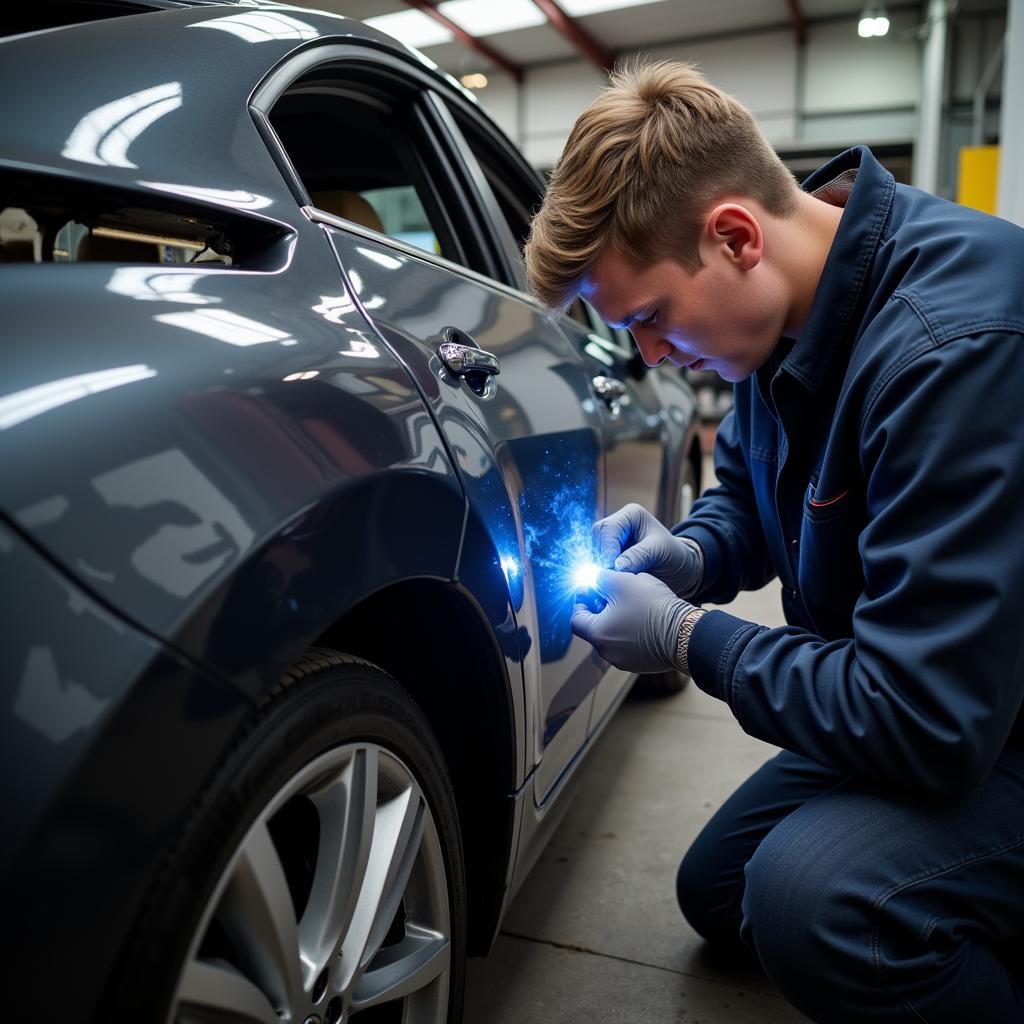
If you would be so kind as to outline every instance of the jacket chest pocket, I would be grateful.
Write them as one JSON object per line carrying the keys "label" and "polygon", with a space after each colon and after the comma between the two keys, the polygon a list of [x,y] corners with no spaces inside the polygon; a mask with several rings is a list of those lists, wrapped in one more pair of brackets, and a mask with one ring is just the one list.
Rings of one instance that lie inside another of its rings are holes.
{"label": "jacket chest pocket", "polygon": [[852,636],[852,615],[857,600],[864,588],[863,566],[859,548],[859,538],[866,519],[860,494],[848,489],[826,494],[816,486],[813,478],[804,495],[798,576],[803,601],[818,633],[828,640]]}

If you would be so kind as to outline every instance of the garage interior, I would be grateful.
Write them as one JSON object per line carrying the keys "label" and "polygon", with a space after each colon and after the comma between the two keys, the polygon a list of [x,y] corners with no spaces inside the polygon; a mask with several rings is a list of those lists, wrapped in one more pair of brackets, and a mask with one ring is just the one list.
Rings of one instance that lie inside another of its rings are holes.
{"label": "garage interior", "polygon": [[[431,0],[313,0],[308,6],[359,17],[408,42],[474,91],[480,103],[540,171],[551,171],[575,117],[596,96],[608,67],[631,56],[695,61],[713,82],[746,104],[798,180],[850,145],[866,143],[897,180],[1024,224],[1024,2],[984,0],[879,3],[856,0],[702,0],[696,4],[679,0],[460,0],[434,5]],[[724,706],[692,686],[676,697],[654,701],[630,697],[612,722],[576,783],[579,789],[562,823],[513,904],[490,957],[470,963],[466,1019],[501,1024],[547,1024],[592,1021],[782,1024],[806,1019],[780,997],[757,967],[716,961],[678,913],[674,893],[677,861],[712,813],[743,779],[774,753],[773,748],[744,734]],[[705,482],[712,477],[710,454],[716,424],[730,407],[730,390],[712,372],[692,374],[704,423]],[[768,626],[784,623],[775,583],[741,596],[729,611]]]}
{"label": "garage interior", "polygon": [[[852,145],[866,144],[898,181],[1024,226],[1024,0],[296,0],[302,7],[359,19],[415,49],[467,90],[540,174],[550,176],[577,115],[596,97],[614,66],[632,60],[687,60],[747,106],[798,181]],[[563,818],[509,907],[488,957],[469,960],[465,1013],[468,1024],[589,1024],[611,1020],[647,1024],[794,1024],[808,1019],[785,1000],[755,961],[714,955],[678,911],[675,888],[678,861],[722,802],[777,749],[743,732],[728,707],[691,684],[672,696],[630,693],[571,780]],[[298,90],[278,107],[273,124],[317,210],[362,226],[371,245],[385,235],[403,241],[402,261],[417,250],[471,266],[433,233],[422,208],[396,192],[406,181],[375,176],[381,167],[416,167],[413,139],[386,132],[350,97],[311,100]],[[163,233],[161,220],[140,236],[115,230],[91,233],[69,213],[67,227],[44,238],[12,212],[0,221],[0,255],[13,262],[60,262],[77,247],[80,261],[226,264],[233,260],[203,241],[215,228],[200,223],[192,240],[177,222]],[[732,390],[715,372],[679,370],[695,391],[701,426],[702,490],[715,484],[713,449],[717,429],[732,407]],[[769,627],[785,625],[778,580],[727,605],[729,613]],[[333,116],[339,146],[358,135],[365,166],[352,157],[347,178],[338,180],[330,151],[303,121]],[[239,318],[205,333],[237,348],[268,342],[297,345],[287,333],[249,337],[264,324]],[[354,329],[352,348],[337,355],[372,361],[381,353]],[[146,293],[142,284],[133,298],[174,301],[177,293]],[[307,368],[281,378],[282,383],[318,376]],[[330,295],[312,309],[331,321]],[[183,249],[150,244],[165,233]],[[486,165],[482,170],[501,199],[501,184]],[[170,314],[179,318],[211,316],[201,310]],[[177,302],[220,302],[187,294]],[[381,401],[401,401],[398,384]]]}

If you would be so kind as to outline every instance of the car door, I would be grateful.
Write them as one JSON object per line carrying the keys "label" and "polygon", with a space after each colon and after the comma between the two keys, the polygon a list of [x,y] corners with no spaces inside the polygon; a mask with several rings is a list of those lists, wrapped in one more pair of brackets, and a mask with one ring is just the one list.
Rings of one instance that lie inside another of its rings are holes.
{"label": "car door", "polygon": [[[269,113],[289,166],[309,195],[308,217],[321,224],[350,289],[384,341],[411,370],[437,418],[464,483],[472,509],[487,525],[506,577],[516,620],[501,644],[520,666],[530,729],[528,763],[536,766],[534,789],[541,799],[551,793],[586,740],[593,694],[607,668],[591,647],[570,632],[574,562],[591,556],[591,524],[603,506],[602,421],[592,399],[588,376],[579,354],[532,300],[500,283],[493,244],[482,229],[471,191],[453,169],[434,105],[418,80],[397,61],[377,56],[372,63],[336,61],[310,69],[286,87]],[[477,370],[457,364],[446,345],[482,352]]]}
{"label": "car door", "polygon": [[[605,454],[605,491],[602,515],[636,501],[669,523],[677,520],[679,465],[693,418],[693,400],[674,369],[653,371],[645,366],[627,332],[611,330],[589,305],[579,299],[555,322],[581,359],[601,425],[602,444]],[[531,212],[541,200],[542,184],[535,173],[486,124],[482,116],[467,105],[454,105],[451,113],[458,150],[480,192],[489,196],[493,217],[505,230],[498,232],[508,252],[507,266],[510,283],[523,286],[521,251],[529,232]],[[625,692],[633,676],[608,665],[597,688],[591,711],[590,733],[598,730]]]}

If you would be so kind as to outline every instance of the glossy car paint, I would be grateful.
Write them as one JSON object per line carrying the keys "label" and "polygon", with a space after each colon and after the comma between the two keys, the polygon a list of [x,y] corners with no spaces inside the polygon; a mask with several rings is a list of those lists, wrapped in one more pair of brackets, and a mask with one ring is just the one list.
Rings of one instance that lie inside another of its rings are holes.
{"label": "glossy car paint", "polygon": [[164,861],[170,844],[251,705],[233,688],[216,680],[129,625],[61,573],[17,533],[0,524],[0,576],[5,584],[0,671],[6,697],[0,706],[0,765],[6,782],[0,851],[0,877],[6,881],[3,891],[5,954],[17,991],[9,994],[5,1012],[13,1020],[26,1018],[42,997],[56,1012],[93,1020],[104,979],[115,973],[120,945]]}
{"label": "glossy car paint", "polygon": [[[422,76],[423,60],[369,29],[344,19],[289,9],[196,7],[75,26],[0,42],[0,85],[25,81],[44,63],[63,71],[0,112],[0,166],[112,188],[141,205],[169,202],[262,224],[278,239],[238,269],[98,264],[4,266],[6,344],[3,348],[0,511],[8,518],[12,574],[55,655],[47,661],[33,632],[8,650],[5,736],[27,728],[16,709],[47,706],[35,730],[58,735],[63,703],[40,698],[54,691],[89,711],[110,694],[111,704],[38,752],[45,784],[18,826],[31,851],[81,826],[100,853],[79,863],[50,927],[82,943],[87,923],[102,920],[97,892],[118,903],[116,919],[74,969],[76,1013],[96,997],[166,844],[249,702],[258,702],[294,658],[366,599],[409,581],[432,580],[464,596],[505,667],[481,684],[505,690],[512,736],[508,791],[511,837],[498,868],[509,898],[566,804],[552,798],[629,682],[568,632],[569,595],[559,592],[546,555],[569,517],[557,497],[566,490],[581,522],[605,511],[605,471],[629,466],[604,450],[661,447],[665,471],[645,503],[664,502],[693,435],[691,394],[667,374],[651,374],[633,409],[660,398],[674,419],[610,418],[595,400],[589,380],[600,366],[576,331],[550,323],[527,297],[357,230],[311,223],[245,104],[295,53],[340,46],[388,56]],[[440,370],[434,348],[444,326],[458,326],[503,360],[498,388],[485,400]],[[71,615],[85,602],[102,622],[76,675],[82,644],[66,615],[56,616],[55,586]],[[537,405],[533,374],[558,380],[564,399],[557,408]],[[16,877],[28,894],[61,864],[45,857]],[[3,635],[23,629],[21,616],[4,607]],[[435,75],[433,88],[462,104],[466,97]],[[101,816],[81,792],[104,793]]]}
{"label": "glossy car paint", "polygon": [[[432,376],[432,404],[455,455],[475,514],[480,517],[505,568],[516,617],[516,660],[522,664],[527,692],[540,695],[540,733],[534,755],[541,800],[585,738],[592,693],[607,666],[569,628],[574,593],[568,573],[573,528],[589,541],[590,524],[600,510],[602,470],[598,420],[582,366],[559,333],[530,305],[507,294],[452,275],[426,261],[389,255],[388,250],[330,231],[342,265],[361,283],[360,301],[372,300],[375,324],[394,345],[402,337],[413,348],[408,357],[427,387],[427,375]],[[495,378],[493,395],[478,396],[458,377],[444,371],[435,353],[444,327],[455,326],[499,358],[502,372]],[[554,376],[560,391],[538,386],[540,379]]]}

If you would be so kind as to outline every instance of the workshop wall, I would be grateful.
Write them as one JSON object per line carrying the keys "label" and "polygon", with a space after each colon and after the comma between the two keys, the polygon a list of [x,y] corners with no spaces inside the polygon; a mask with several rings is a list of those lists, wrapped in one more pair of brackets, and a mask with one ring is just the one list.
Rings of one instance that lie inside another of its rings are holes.
{"label": "workshop wall", "polygon": [[[860,40],[853,19],[810,22],[806,47],[798,48],[789,25],[767,30],[645,48],[641,53],[652,58],[682,58],[696,61],[714,83],[736,96],[752,110],[772,143],[781,151],[822,150],[832,153],[854,143],[911,146],[915,137],[921,82],[920,8],[890,9],[891,29],[882,39]],[[596,68],[581,59],[542,65],[529,70],[521,88],[499,71],[489,73],[490,83],[478,98],[536,167],[550,168],[557,159],[575,117],[601,89],[603,78]],[[973,120],[972,95],[1006,28],[1004,9],[961,10],[950,23],[946,112],[939,192],[955,196],[959,147],[970,144]],[[988,141],[997,135],[1001,75],[997,75],[989,92],[983,133]]]}

